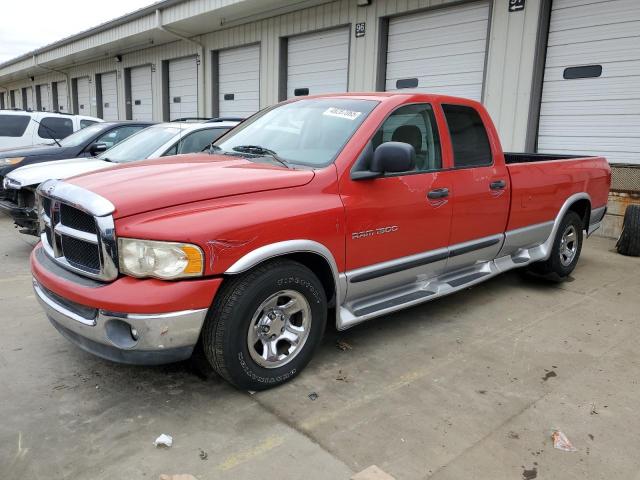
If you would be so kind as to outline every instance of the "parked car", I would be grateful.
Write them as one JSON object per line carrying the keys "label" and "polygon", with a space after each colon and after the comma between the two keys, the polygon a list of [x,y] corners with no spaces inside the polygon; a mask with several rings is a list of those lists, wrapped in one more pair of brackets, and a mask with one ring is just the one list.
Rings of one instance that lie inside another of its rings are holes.
{"label": "parked car", "polygon": [[50,143],[52,139],[60,140],[81,129],[104,120],[87,116],[48,112],[15,110],[0,110],[0,149],[26,147],[46,143]]}
{"label": "parked car", "polygon": [[57,140],[49,144],[38,146],[0,150],[0,200],[6,199],[8,193],[4,186],[4,177],[13,170],[23,166],[55,160],[60,160],[78,157],[91,157],[101,153],[138,131],[149,126],[151,122],[118,121],[120,122],[102,122],[91,125],[59,141]]}
{"label": "parked car", "polygon": [[309,362],[323,334],[330,311],[339,331],[364,321],[465,289],[510,269],[528,267],[541,274],[566,277],[573,271],[580,256],[583,238],[597,229],[605,213],[610,180],[610,168],[604,157],[503,153],[495,128],[485,108],[475,101],[438,95],[370,93],[297,98],[258,113],[216,142],[213,154],[179,156],[125,165],[63,181],[47,181],[39,187],[45,231],[31,258],[35,292],[50,321],[60,333],[81,348],[105,358],[124,363],[157,364],[188,358],[196,348],[222,377],[241,389],[267,389],[297,376]]}
{"label": "parked car", "polygon": [[106,168],[118,164],[170,155],[200,152],[229,130],[238,124],[238,120],[215,119],[199,124],[168,123],[151,126],[136,133],[93,159],[78,158],[40,163],[25,166],[8,173],[4,180],[5,198],[0,200],[0,209],[9,212],[23,234],[39,235],[39,229],[35,201],[35,192],[39,184],[48,179],[64,179],[77,175]]}

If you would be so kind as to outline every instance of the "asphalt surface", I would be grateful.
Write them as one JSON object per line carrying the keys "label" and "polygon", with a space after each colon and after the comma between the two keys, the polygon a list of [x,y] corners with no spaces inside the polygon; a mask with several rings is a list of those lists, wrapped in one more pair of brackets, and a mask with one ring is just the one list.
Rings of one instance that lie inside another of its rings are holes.
{"label": "asphalt surface", "polygon": [[[640,418],[637,407],[640,396],[640,259],[616,255],[613,240],[593,237],[586,242],[580,262],[570,281],[554,285],[512,272],[455,295],[364,324],[345,332],[328,331],[318,355],[297,379],[277,389],[253,394],[236,390],[218,379],[202,380],[187,363],[151,368],[122,366],[92,357],[70,344],[53,329],[43,315],[32,293],[28,257],[35,242],[15,231],[7,217],[0,219],[0,479],[157,479],[160,474],[190,474],[199,479],[346,479],[374,464],[396,479],[534,479],[640,478]],[[557,429],[565,433],[577,452],[554,450],[550,435]],[[162,432],[174,436],[172,448],[156,448],[152,443]]]}

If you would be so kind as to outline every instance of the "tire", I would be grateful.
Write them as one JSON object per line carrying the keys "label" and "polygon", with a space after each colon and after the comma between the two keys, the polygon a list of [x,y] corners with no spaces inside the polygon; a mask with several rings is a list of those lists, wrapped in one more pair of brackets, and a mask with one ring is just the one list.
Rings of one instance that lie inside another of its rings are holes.
{"label": "tire", "polygon": [[630,205],[626,207],[623,223],[623,227],[620,236],[616,245],[618,253],[629,256],[640,256],[640,205]]}
{"label": "tire", "polygon": [[[568,211],[565,215],[560,224],[554,240],[550,255],[547,260],[534,263],[529,266],[528,270],[534,274],[554,276],[556,278],[561,280],[567,277],[571,274],[578,262],[583,244],[583,222],[580,216],[574,211]],[[567,254],[571,251],[571,255]]]}
{"label": "tire", "polygon": [[227,280],[217,294],[203,327],[201,341],[205,355],[214,370],[223,378],[238,388],[248,390],[262,390],[279,385],[295,377],[308,364],[320,342],[325,329],[327,316],[327,298],[321,282],[308,268],[301,264],[290,260],[273,260],[261,265],[246,273]]}

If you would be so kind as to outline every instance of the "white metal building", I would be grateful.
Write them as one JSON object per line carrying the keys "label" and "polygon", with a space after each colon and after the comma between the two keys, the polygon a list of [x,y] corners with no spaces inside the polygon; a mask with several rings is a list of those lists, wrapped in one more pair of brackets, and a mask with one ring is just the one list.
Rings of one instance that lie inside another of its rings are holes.
{"label": "white metal building", "polygon": [[0,65],[0,107],[46,109],[90,114],[109,119],[169,120],[181,117],[244,116],[292,96],[328,92],[385,90],[439,92],[478,99],[486,105],[497,125],[505,150],[605,154],[613,164],[640,164],[640,0],[165,0]]}

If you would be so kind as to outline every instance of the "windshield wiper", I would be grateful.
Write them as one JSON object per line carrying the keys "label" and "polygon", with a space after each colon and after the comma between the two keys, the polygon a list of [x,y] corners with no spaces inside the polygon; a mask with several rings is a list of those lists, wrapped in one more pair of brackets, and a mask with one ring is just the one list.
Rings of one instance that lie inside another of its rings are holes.
{"label": "windshield wiper", "polygon": [[[61,144],[58,141],[54,136],[56,132],[51,129],[45,125],[34,119],[31,120],[33,121],[42,127],[51,135],[51,139],[58,145],[58,147],[62,148]],[[52,145],[54,144],[50,144],[48,145]]]}
{"label": "windshield wiper", "polygon": [[242,145],[231,148],[235,151],[243,153],[255,154],[261,156],[267,156],[273,159],[288,169],[292,167],[284,160],[279,157],[276,152],[267,148],[257,145]]}

